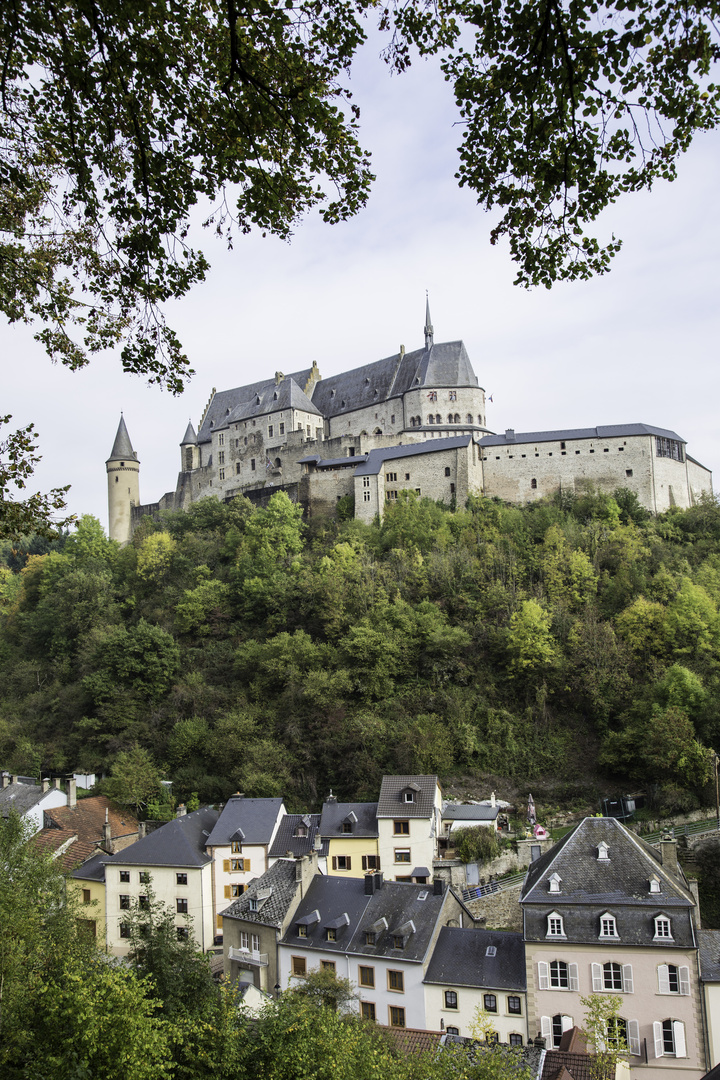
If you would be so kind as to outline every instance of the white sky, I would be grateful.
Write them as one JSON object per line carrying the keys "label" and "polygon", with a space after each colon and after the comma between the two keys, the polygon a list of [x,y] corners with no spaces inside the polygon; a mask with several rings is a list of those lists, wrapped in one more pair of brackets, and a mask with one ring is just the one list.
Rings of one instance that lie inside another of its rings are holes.
{"label": "white sky", "polygon": [[325,376],[422,345],[426,288],[429,292],[436,342],[463,338],[481,385],[495,398],[487,408],[488,426],[497,432],[511,426],[518,431],[637,422],[672,428],[687,440],[689,453],[720,475],[716,414],[720,386],[718,284],[720,159],[715,136],[703,136],[680,163],[680,179],[617,204],[597,223],[601,239],[613,232],[625,241],[610,273],[599,279],[528,292],[512,285],[516,272],[505,247],[488,244],[492,221],[454,181],[460,137],[451,91],[432,65],[418,61],[407,75],[391,77],[370,46],[352,80],[355,99],[362,109],[363,142],[371,149],[377,179],[368,208],[349,223],[327,227],[314,216],[301,225],[290,244],[258,236],[240,237],[231,253],[208,233],[199,238],[213,266],[206,282],[168,312],[197,374],[179,399],[122,373],[117,359],[108,354],[77,374],[51,365],[27,327],[0,325],[4,378],[0,413],[13,412],[15,426],[35,422],[43,456],[34,485],[42,490],[70,483],[69,510],[96,515],[107,528],[105,460],[111,449],[121,409],[140,460],[141,499],[149,503],[175,487],[180,462],[179,445],[189,417],[197,426],[210,392],[309,367],[314,359]]}

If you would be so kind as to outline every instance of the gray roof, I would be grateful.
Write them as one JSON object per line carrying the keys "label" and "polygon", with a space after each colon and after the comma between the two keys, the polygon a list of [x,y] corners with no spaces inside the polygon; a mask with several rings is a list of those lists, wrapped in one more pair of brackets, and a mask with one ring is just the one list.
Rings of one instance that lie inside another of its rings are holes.
{"label": "gray roof", "polygon": [[[365,880],[360,878],[345,878],[318,875],[313,880],[298,908],[282,942],[298,947],[373,957],[389,956],[411,962],[421,962],[425,959],[446,895],[434,895],[432,887],[398,883],[385,883],[371,895],[365,894]],[[376,931],[376,945],[365,945],[365,933],[373,927]],[[402,949],[393,949],[393,934],[403,933],[404,945]],[[325,934],[328,927],[336,929],[336,941],[328,941]],[[296,932],[300,922],[307,927],[307,937],[300,937]],[[314,911],[319,912],[319,919],[311,919]],[[381,922],[383,918],[387,923],[387,930]],[[414,927],[411,933],[410,922]]]}
{"label": "gray roof", "polygon": [[218,819],[218,811],[208,806],[183,816],[177,817],[108,859],[108,865],[163,866],[174,866],[200,868],[212,860],[205,850],[209,836]]}
{"label": "gray roof", "polygon": [[[282,817],[276,834],[268,853],[270,857],[283,857],[290,851],[295,858],[310,853],[313,849],[315,837],[320,823],[320,815],[296,814],[287,814]],[[296,833],[299,826],[305,826],[306,836],[297,836]]]}
{"label": "gray roof", "polygon": [[[210,441],[213,430],[226,428],[230,415],[234,413],[234,420],[259,415],[276,410],[289,407],[295,393],[289,386],[283,392],[281,405],[279,393],[277,401],[273,396],[278,389],[275,380],[271,378],[241,387],[215,393],[205,415],[196,440],[201,444]],[[317,411],[302,389],[307,386],[312,374],[312,368],[284,377],[283,383],[294,383],[302,396],[295,395],[294,400],[304,404],[294,404],[291,406],[313,412]]]}
{"label": "gray roof", "polygon": [[526,989],[526,974],[525,951],[522,934],[502,931],[444,926],[440,932],[423,982],[430,983],[496,989],[516,990],[523,993]]}
{"label": "gray roof", "polygon": [[640,423],[602,426],[590,428],[563,429],[540,432],[516,432],[485,436],[479,442],[480,447],[501,446],[510,446],[522,443],[535,443],[565,440],[600,439],[650,435],[660,436],[684,443],[685,441],[674,431]]}
{"label": "gray roof", "polygon": [[374,475],[382,471],[384,463],[388,460],[402,459],[464,447],[468,446],[472,440],[472,435],[461,435],[442,439],[434,439],[422,444],[411,443],[394,447],[387,447],[371,450],[365,461],[358,466],[354,476]]}
{"label": "gray roof", "polygon": [[105,851],[99,851],[84,862],[71,873],[72,877],[84,880],[92,880],[100,882],[104,882],[105,878],[105,865],[113,857]]}
{"label": "gray roof", "polygon": [[[694,942],[690,915],[694,902],[684,881],[672,867],[663,866],[660,854],[614,818],[586,818],[547,852],[530,865],[520,898],[524,908],[526,938],[530,940],[546,940],[546,916],[555,910],[563,916],[567,941],[598,941],[598,918],[607,911],[615,916],[621,944],[663,945],[654,941],[654,916],[666,913],[671,919],[674,946],[692,947]],[[560,876],[560,893],[549,893],[549,876],[556,873]],[[597,859],[598,846],[602,841],[608,845],[609,860]],[[649,881],[655,875],[660,881],[660,893],[649,892]]]}
{"label": "gray roof", "polygon": [[44,794],[41,785],[18,783],[11,783],[5,788],[0,789],[0,814],[4,817],[8,817],[13,810],[21,816],[28,812],[42,799]]}
{"label": "gray roof", "polygon": [[197,436],[195,430],[191,421],[189,421],[185,434],[180,445],[193,444],[197,444]]}
{"label": "gray roof", "polygon": [[367,455],[347,456],[329,459],[323,459],[316,455],[310,455],[299,460],[298,463],[302,464],[309,463],[314,463],[318,469],[352,467],[357,467],[358,464],[367,460]]}
{"label": "gray roof", "polygon": [[[404,775],[400,776],[385,776],[382,780],[377,812],[377,818],[393,818],[399,816],[405,818],[422,818],[432,816],[434,809],[434,801],[437,782],[437,775]],[[403,792],[414,785],[416,789],[414,802],[404,802]]]}
{"label": "gray roof", "polygon": [[[295,860],[280,859],[261,876],[251,881],[242,895],[221,912],[223,919],[229,918],[271,926],[280,927],[294,899],[298,886],[295,875]],[[259,911],[250,910],[250,899],[258,897],[259,893],[264,893],[271,888],[270,895],[259,903]]]}
{"label": "gray roof", "polygon": [[699,949],[700,969],[701,980],[705,982],[720,982],[720,930],[698,930],[697,933]]}
{"label": "gray roof", "polygon": [[478,383],[463,342],[456,341],[434,345],[428,350],[423,348],[401,355],[397,353],[376,362],[324,379],[316,385],[312,399],[324,416],[331,417],[381,404],[393,398],[398,398],[406,392],[423,387],[477,387]]}
{"label": "gray roof", "polygon": [[471,804],[454,804],[452,803],[445,806],[442,812],[442,819],[446,820],[465,821],[469,820],[482,821],[492,821],[496,819],[500,811],[500,806],[496,806]]}
{"label": "gray roof", "polygon": [[207,843],[212,847],[228,846],[240,828],[242,832],[242,843],[249,845],[269,845],[278,816],[283,808],[283,798],[247,798],[235,794],[228,801],[223,808]]}
{"label": "gray roof", "polygon": [[[341,803],[333,801],[326,801],[323,806],[320,822],[320,833],[325,838],[331,838],[343,834],[343,824],[347,819],[352,826],[350,835],[357,837],[378,837],[378,830],[376,816],[378,803]],[[356,817],[355,821],[349,818],[352,813]]]}
{"label": "gray roof", "polygon": [[132,447],[129,435],[125,423],[122,413],[111,453],[107,460],[110,461],[124,459],[136,459],[137,456]]}

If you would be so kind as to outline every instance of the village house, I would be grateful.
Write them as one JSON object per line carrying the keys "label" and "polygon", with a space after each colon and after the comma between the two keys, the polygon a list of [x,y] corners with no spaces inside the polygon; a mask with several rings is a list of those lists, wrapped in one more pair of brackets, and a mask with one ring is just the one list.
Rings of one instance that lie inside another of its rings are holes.
{"label": "village house", "polygon": [[340,803],[332,794],[324,801],[320,823],[320,834],[327,847],[327,874],[332,875],[361,877],[365,874],[381,869],[378,851],[377,803]]}
{"label": "village house", "polygon": [[436,775],[383,776],[377,810],[378,846],[380,866],[386,878],[401,882],[429,883],[432,879],[434,860],[437,854],[437,842],[440,831],[442,807],[442,795]]}

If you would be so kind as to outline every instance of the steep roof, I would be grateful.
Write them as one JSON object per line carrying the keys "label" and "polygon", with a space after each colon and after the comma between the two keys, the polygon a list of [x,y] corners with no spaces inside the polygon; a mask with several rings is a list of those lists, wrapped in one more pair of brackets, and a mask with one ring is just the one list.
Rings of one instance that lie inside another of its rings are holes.
{"label": "steep roof", "polygon": [[191,421],[189,421],[184,436],[180,445],[193,444],[197,444],[197,436],[193,425]]}
{"label": "steep roof", "polygon": [[[307,854],[313,850],[315,838],[320,824],[320,815],[298,814],[287,814],[282,817],[276,834],[268,853],[270,857],[283,857],[290,851],[295,858]],[[306,835],[302,836],[295,835],[299,827],[303,827],[306,831]]]}
{"label": "steep roof", "polygon": [[439,439],[433,439],[422,444],[414,443],[391,447],[384,447],[371,450],[364,461],[356,469],[355,476],[370,475],[375,475],[382,471],[385,462],[389,460],[403,459],[465,447],[471,443],[473,437],[469,435],[462,435]]}
{"label": "steep roof", "polygon": [[277,819],[284,807],[282,798],[248,798],[236,795],[230,798],[223,808],[207,842],[208,846],[215,847],[228,846],[240,829],[242,834],[240,838],[243,844],[270,844]]}
{"label": "steep roof", "polygon": [[704,982],[720,982],[720,930],[697,930],[699,948],[700,970],[701,979]]}
{"label": "steep roof", "polygon": [[[258,396],[264,400],[269,391],[270,399],[275,388],[275,380],[271,378],[241,387],[214,393],[197,435],[198,444],[210,441],[213,429],[224,428],[228,417],[232,412],[245,404],[251,404]],[[311,368],[286,376],[301,388],[306,388],[313,374],[313,369]]]}
{"label": "steep roof", "polygon": [[509,990],[526,991],[526,969],[524,941],[521,933],[444,926],[441,930],[424,979],[427,983]]}
{"label": "steep roof", "polygon": [[105,878],[105,866],[112,856],[108,853],[104,851],[98,851],[75,869],[71,871],[71,877],[81,880],[88,880],[100,882],[104,882]]}
{"label": "steep roof", "polygon": [[[298,886],[295,875],[295,860],[280,859],[260,877],[252,880],[243,894],[221,912],[223,919],[229,918],[271,926],[280,927],[294,899]],[[250,905],[251,899],[258,898],[262,893],[264,897],[257,911],[251,910]],[[269,895],[264,895],[269,890]]]}
{"label": "steep roof", "polygon": [[168,866],[200,868],[212,860],[205,850],[210,833],[218,819],[218,811],[208,806],[172,820],[109,859],[111,865]]}
{"label": "steep roof", "polygon": [[[377,818],[392,818],[400,816],[410,818],[430,817],[434,811],[434,803],[437,781],[437,775],[397,775],[395,776],[384,776],[382,780],[377,812]],[[414,801],[406,802],[403,797],[403,792],[410,788],[416,789]]]}
{"label": "steep roof", "polygon": [[[103,840],[106,811],[110,828],[111,838],[127,837],[138,832],[138,820],[127,810],[117,808],[104,796],[98,795],[79,799],[75,807],[66,806],[53,808],[45,812],[45,817],[53,824],[42,829],[34,838],[34,843],[44,851],[54,852],[69,844],[59,857],[62,866],[66,869],[76,866],[89,858]],[[109,853],[105,853],[105,859],[110,857]]]}
{"label": "steep roof", "polygon": [[[284,943],[334,952],[344,952],[371,898],[365,895],[363,879],[318,875],[313,878],[293,917],[293,921],[282,939]],[[347,922],[336,928],[336,941],[326,941],[325,928],[347,914]],[[297,933],[297,925],[303,919],[307,930],[307,936],[301,938]],[[319,917],[318,921],[313,918],[315,911]]]}
{"label": "steep roof", "polygon": [[137,455],[133,449],[124,419],[121,413],[121,416],[111,454],[107,460],[110,461],[124,459],[136,459]]}
{"label": "steep roof", "polygon": [[288,409],[295,409],[320,416],[318,409],[292,378],[287,377],[279,384],[271,383],[247,402],[240,403],[226,415],[225,419],[214,425],[215,429],[221,429],[239,421]]}
{"label": "steep roof", "polygon": [[500,446],[566,440],[600,439],[650,435],[655,435],[683,443],[686,442],[674,431],[640,423],[603,426],[591,428],[562,429],[537,432],[515,432],[486,436],[479,440],[480,447]]}
{"label": "steep roof", "polygon": [[[376,815],[378,803],[343,803],[332,801],[326,801],[323,806],[320,822],[320,834],[325,838],[330,838],[341,835],[360,837],[378,837]],[[343,825],[347,820],[352,826],[351,833],[344,833]],[[355,820],[350,816],[354,815]]]}
{"label": "steep roof", "polygon": [[11,782],[7,787],[0,789],[0,815],[7,818],[14,809],[21,817],[38,804],[42,799],[44,794],[41,785],[18,783]]}

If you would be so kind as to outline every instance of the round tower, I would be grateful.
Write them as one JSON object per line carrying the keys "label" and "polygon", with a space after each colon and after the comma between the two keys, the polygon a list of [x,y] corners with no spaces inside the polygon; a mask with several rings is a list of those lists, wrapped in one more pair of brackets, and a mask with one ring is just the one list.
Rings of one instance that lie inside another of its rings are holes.
{"label": "round tower", "polygon": [[108,484],[108,493],[109,537],[124,546],[128,543],[132,534],[131,508],[140,504],[139,489],[139,461],[131,443],[122,413],[110,457],[106,461]]}

